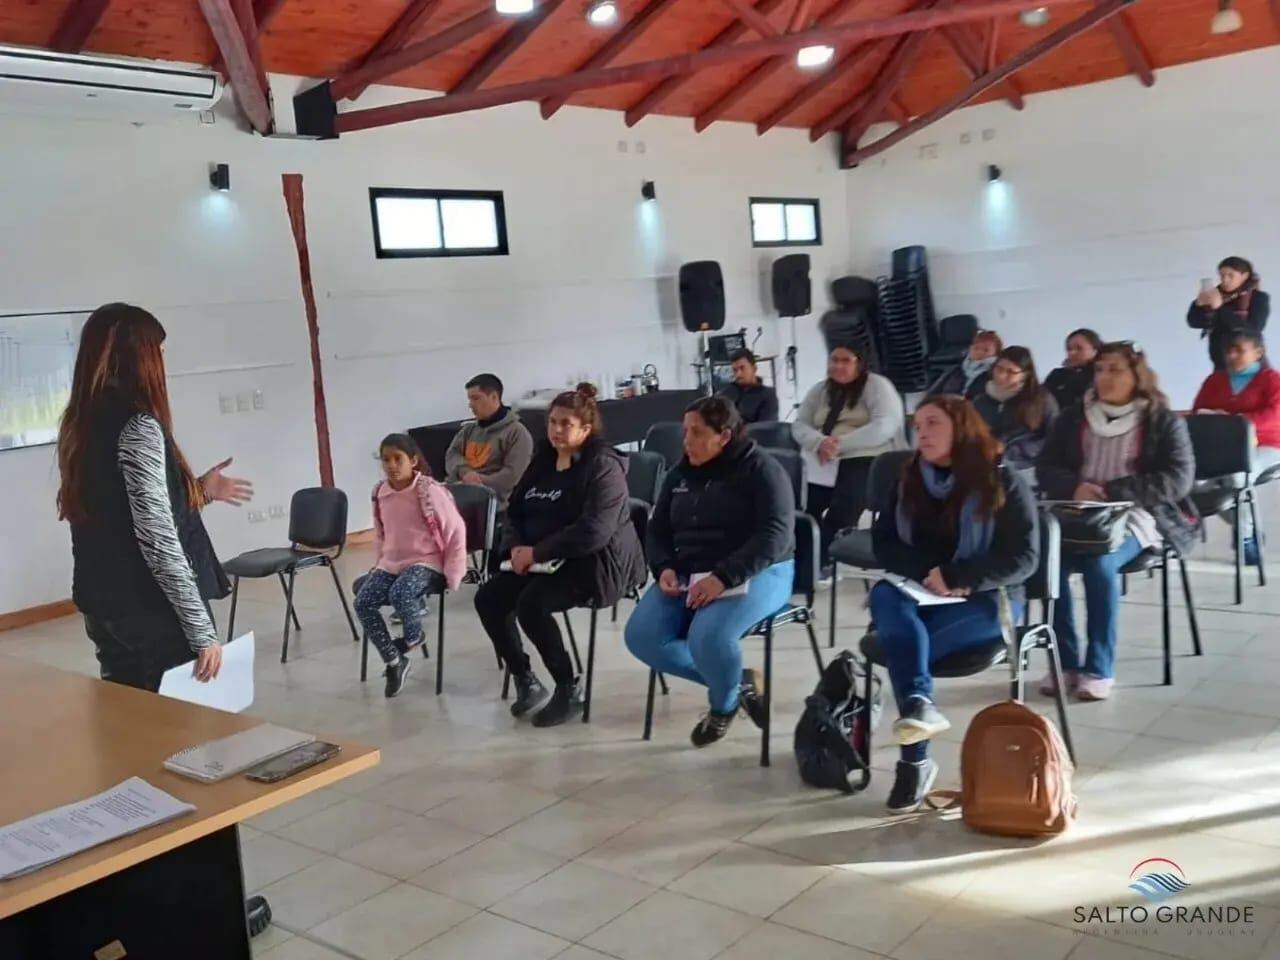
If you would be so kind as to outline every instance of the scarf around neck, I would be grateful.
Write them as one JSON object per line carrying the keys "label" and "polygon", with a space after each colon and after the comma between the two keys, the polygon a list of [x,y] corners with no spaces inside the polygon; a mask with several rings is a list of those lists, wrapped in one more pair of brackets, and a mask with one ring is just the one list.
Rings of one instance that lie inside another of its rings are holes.
{"label": "scarf around neck", "polygon": [[1017,386],[1010,388],[1000,388],[993,379],[987,381],[985,387],[985,391],[988,397],[1002,404],[1006,403],[1018,395],[1022,388]]}
{"label": "scarf around neck", "polygon": [[966,353],[961,362],[961,367],[965,377],[965,389],[967,390],[974,380],[991,369],[995,365],[996,358],[992,357],[975,361]]}
{"label": "scarf around neck", "polygon": [[[961,508],[958,525],[958,537],[954,560],[961,560],[984,554],[989,550],[994,534],[994,517],[979,518],[977,514],[978,498],[971,494],[965,500]],[[955,485],[955,477],[953,473],[930,464],[917,456],[916,462],[912,468],[919,470],[927,492],[933,500],[946,500],[953,492]],[[912,520],[907,514],[903,503],[902,489],[900,484],[895,520],[898,536],[906,545],[914,545]]]}
{"label": "scarf around neck", "polygon": [[1259,288],[1260,278],[1255,274],[1251,274],[1248,280],[1234,291],[1228,293],[1219,289],[1222,295],[1224,306],[1230,306],[1232,310],[1238,317],[1243,318],[1248,316],[1253,293]]}
{"label": "scarf around neck", "polygon": [[1245,389],[1261,369],[1261,361],[1257,361],[1238,372],[1227,370],[1232,395],[1238,395]]}
{"label": "scarf around neck", "polygon": [[1140,418],[1149,405],[1146,400],[1139,398],[1123,405],[1108,404],[1098,398],[1095,390],[1091,389],[1086,395],[1084,401],[1084,413],[1089,428],[1100,437],[1116,437],[1129,433],[1137,427]]}

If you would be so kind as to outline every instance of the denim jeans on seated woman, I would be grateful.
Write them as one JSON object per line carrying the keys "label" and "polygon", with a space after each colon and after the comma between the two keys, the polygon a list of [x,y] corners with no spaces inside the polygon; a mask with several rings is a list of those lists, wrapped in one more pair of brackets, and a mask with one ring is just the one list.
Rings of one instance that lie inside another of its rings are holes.
{"label": "denim jeans on seated woman", "polygon": [[[1113,679],[1117,641],[1117,627],[1120,599],[1120,582],[1119,569],[1137,557],[1143,549],[1136,537],[1130,533],[1116,551],[1103,555],[1079,555],[1063,550],[1061,559],[1060,598],[1054,605],[1053,625],[1063,669],[1103,679]],[[1087,650],[1085,658],[1081,662],[1069,577],[1072,572],[1081,572],[1085,591]]]}
{"label": "denim jeans on seated woman", "polygon": [[[884,657],[899,710],[903,710],[909,697],[918,696],[933,700],[933,680],[931,664],[951,654],[974,647],[983,646],[1001,638],[998,595],[995,591],[981,593],[957,603],[921,606],[887,581],[881,581],[872,588],[869,599],[871,616]],[[914,762],[927,757],[927,741],[902,747],[902,759]],[[1015,622],[1020,618],[1022,604],[1011,604]]]}
{"label": "denim jeans on seated woman", "polygon": [[785,605],[791,597],[794,574],[794,560],[787,560],[773,565],[751,578],[746,596],[723,597],[696,611],[687,608],[685,596],[667,597],[655,582],[643,596],[625,626],[625,641],[629,651],[652,669],[708,687],[710,708],[720,714],[730,713],[737,709],[743,668],[740,638],[748,629]]}

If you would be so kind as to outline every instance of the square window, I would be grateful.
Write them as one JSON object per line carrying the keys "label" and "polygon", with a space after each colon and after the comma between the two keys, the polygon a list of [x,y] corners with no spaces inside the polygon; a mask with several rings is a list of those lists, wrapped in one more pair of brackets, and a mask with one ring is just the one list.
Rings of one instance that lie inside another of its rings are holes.
{"label": "square window", "polygon": [[370,188],[375,253],[378,258],[502,255],[508,254],[503,193],[494,191],[467,191]]}
{"label": "square window", "polygon": [[753,246],[761,247],[784,246],[812,246],[821,245],[821,232],[819,202],[814,199],[769,198],[751,198],[749,202]]}

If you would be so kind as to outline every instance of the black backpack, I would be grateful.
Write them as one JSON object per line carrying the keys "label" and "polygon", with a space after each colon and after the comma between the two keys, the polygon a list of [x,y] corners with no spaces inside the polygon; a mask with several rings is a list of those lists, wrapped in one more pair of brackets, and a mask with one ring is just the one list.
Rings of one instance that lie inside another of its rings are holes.
{"label": "black backpack", "polygon": [[873,675],[871,710],[867,709],[862,694],[866,680],[866,669],[850,651],[845,650],[828,664],[814,693],[806,699],[804,711],[795,729],[794,750],[802,780],[812,786],[851,793],[856,792],[852,775],[868,768],[869,731],[878,725],[881,709],[881,680]]}

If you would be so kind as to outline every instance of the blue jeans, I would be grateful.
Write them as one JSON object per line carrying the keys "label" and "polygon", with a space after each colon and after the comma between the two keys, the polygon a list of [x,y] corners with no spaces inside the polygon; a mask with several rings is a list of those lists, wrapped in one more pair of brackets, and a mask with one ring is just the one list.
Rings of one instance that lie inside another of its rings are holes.
{"label": "blue jeans", "polygon": [[[998,593],[992,592],[979,594],[960,603],[920,606],[887,581],[881,581],[873,587],[869,599],[872,620],[883,652],[899,711],[903,710],[908,699],[915,696],[933,699],[933,678],[929,667],[933,662],[968,648],[986,645],[1001,638]],[[902,759],[914,762],[924,759],[928,753],[927,740],[901,748]],[[1014,604],[1012,612],[1015,621],[1020,615],[1019,604]]]}
{"label": "blue jeans", "polygon": [[[1064,670],[1085,673],[1096,678],[1113,678],[1114,671],[1120,589],[1119,569],[1134,559],[1143,549],[1136,538],[1130,533],[1116,551],[1109,554],[1087,556],[1062,552],[1060,598],[1054,605],[1053,625],[1057,639],[1059,653]],[[1080,660],[1069,576],[1074,571],[1083,575],[1087,620],[1086,627],[1088,646],[1083,666]]]}
{"label": "blue jeans", "polygon": [[412,565],[397,575],[377,568],[357,580],[353,586],[355,592],[354,609],[370,641],[385,663],[394,663],[400,655],[390,636],[380,608],[386,605],[392,605],[401,616],[404,643],[410,647],[422,641],[422,626],[420,618],[420,600],[427,592],[440,592],[444,586],[444,578],[440,573],[424,565]]}
{"label": "blue jeans", "polygon": [[687,608],[684,595],[667,597],[655,582],[643,596],[625,626],[625,642],[631,653],[652,669],[708,687],[710,710],[726,714],[737,710],[742,673],[741,637],[748,629],[783,607],[791,598],[795,561],[788,560],[772,565],[751,579],[747,595],[722,598],[696,611]]}

